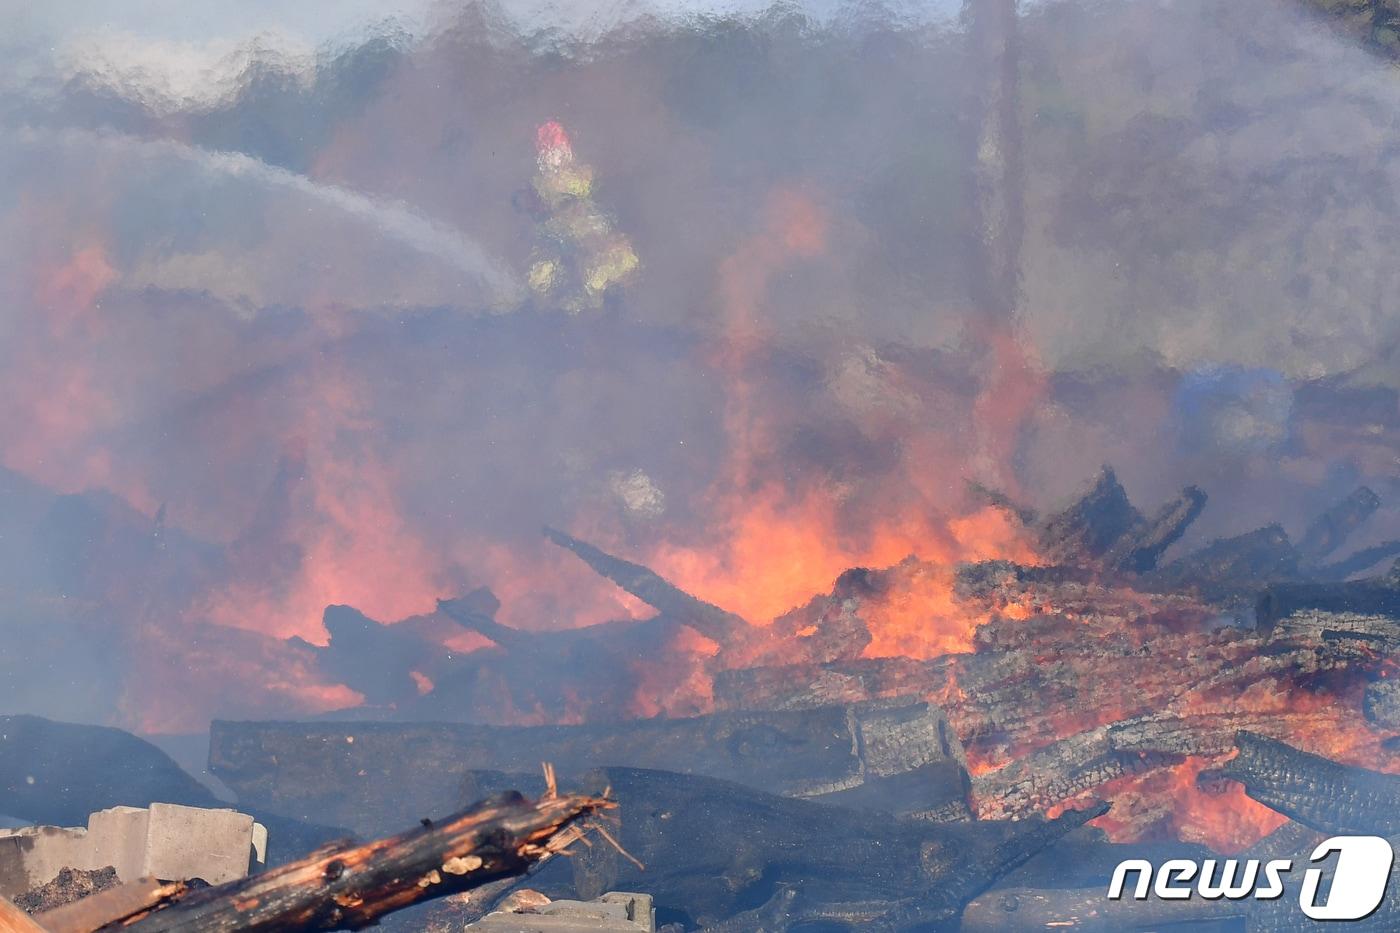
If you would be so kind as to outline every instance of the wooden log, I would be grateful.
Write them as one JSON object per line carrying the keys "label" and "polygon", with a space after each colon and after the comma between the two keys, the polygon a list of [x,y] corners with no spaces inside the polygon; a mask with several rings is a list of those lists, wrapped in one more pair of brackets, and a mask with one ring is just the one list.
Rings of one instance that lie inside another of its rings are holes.
{"label": "wooden log", "polygon": [[1400,541],[1392,540],[1361,549],[1347,557],[1336,562],[1314,569],[1311,575],[1318,580],[1326,580],[1341,581],[1360,573],[1371,569],[1382,561],[1400,555]]}
{"label": "wooden log", "polygon": [[1400,834],[1400,777],[1339,763],[1256,734],[1241,732],[1236,738],[1239,754],[1220,769],[1221,776],[1242,782],[1248,796],[1312,828],[1335,834],[1363,834],[1391,836]]}
{"label": "wooden log", "polygon": [[685,592],[646,567],[611,555],[592,545],[547,526],[542,532],[550,541],[572,552],[599,574],[613,582],[627,592],[661,612],[695,629],[706,637],[723,644],[745,639],[753,634],[754,627],[740,616],[703,601]]}
{"label": "wooden log", "polygon": [[49,933],[88,933],[135,916],[141,916],[187,894],[187,886],[182,882],[163,883],[151,878],[143,878],[135,881],[119,885],[69,904],[42,912],[37,917]]}
{"label": "wooden log", "polygon": [[1089,491],[1069,507],[1047,519],[1040,533],[1040,552],[1053,563],[1071,565],[1098,562],[1122,537],[1147,524],[1140,512],[1132,505],[1112,469],[1105,465]]}
{"label": "wooden log", "polygon": [[0,933],[46,933],[46,929],[33,919],[26,913],[3,896],[0,896]]}
{"label": "wooden log", "polygon": [[1140,527],[1131,529],[1113,545],[1105,562],[1110,568],[1135,573],[1144,573],[1154,570],[1162,553],[1180,538],[1202,512],[1207,500],[1206,493],[1194,486],[1187,486],[1172,500],[1164,504],[1152,518],[1144,521]]}
{"label": "wooden log", "polygon": [[1272,524],[1245,534],[1217,540],[1169,564],[1148,576],[1146,586],[1159,591],[1192,591],[1207,601],[1228,604],[1254,599],[1261,588],[1271,583],[1298,580],[1301,575],[1301,557],[1280,525]]}
{"label": "wooden log", "polygon": [[550,796],[533,803],[514,793],[483,802],[436,825],[428,825],[401,835],[360,846],[328,847],[305,859],[238,881],[192,893],[171,904],[112,924],[130,933],[161,933],[178,930],[223,931],[296,931],[358,929],[375,924],[380,917],[405,907],[523,872],[533,863],[551,855],[560,833],[581,818],[612,806],[606,799],[594,796]]}
{"label": "wooden log", "polygon": [[1169,714],[1152,714],[1080,732],[971,779],[975,813],[981,818],[1016,818],[1070,800],[1116,778],[1176,765],[1189,756],[1216,758],[1233,750],[1240,730],[1279,736],[1329,728],[1331,721],[1325,714],[1253,713],[1225,713],[1177,717]]}
{"label": "wooden log", "polygon": [[1400,620],[1400,564],[1384,575],[1348,582],[1285,582],[1267,587],[1259,596],[1256,606],[1256,614],[1260,624],[1267,628],[1301,610],[1315,610],[1332,613],[1350,613],[1362,615],[1387,616]]}
{"label": "wooden log", "polygon": [[1298,545],[1299,552],[1305,560],[1316,562],[1329,555],[1339,548],[1354,531],[1365,523],[1379,508],[1382,500],[1370,489],[1362,485],[1346,497],[1328,508],[1309,524]]}
{"label": "wooden log", "polygon": [[445,812],[462,805],[465,781],[484,779],[481,790],[501,789],[511,779],[508,774],[534,771],[542,760],[552,761],[562,774],[579,774],[596,767],[617,764],[703,774],[730,779],[791,796],[808,796],[857,788],[872,780],[911,773],[930,765],[945,765],[927,786],[917,809],[930,809],[963,798],[962,752],[954,729],[939,709],[924,702],[900,701],[787,712],[724,713],[684,719],[655,719],[570,726],[504,727],[435,723],[212,723],[210,769],[238,793],[242,802],[295,816],[330,821],[375,834],[419,816]]}

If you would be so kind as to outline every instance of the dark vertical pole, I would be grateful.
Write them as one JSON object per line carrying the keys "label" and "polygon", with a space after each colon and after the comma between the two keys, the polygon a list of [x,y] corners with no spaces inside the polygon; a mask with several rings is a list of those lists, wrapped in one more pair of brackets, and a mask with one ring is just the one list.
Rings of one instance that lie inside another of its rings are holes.
{"label": "dark vertical pole", "polygon": [[1019,296],[1019,272],[1024,220],[1022,142],[1018,88],[1018,0],[967,0],[964,13],[968,24],[973,91],[972,118],[975,131],[971,200],[972,207],[971,296],[978,312],[993,315],[995,320],[1009,321],[1016,312]]}

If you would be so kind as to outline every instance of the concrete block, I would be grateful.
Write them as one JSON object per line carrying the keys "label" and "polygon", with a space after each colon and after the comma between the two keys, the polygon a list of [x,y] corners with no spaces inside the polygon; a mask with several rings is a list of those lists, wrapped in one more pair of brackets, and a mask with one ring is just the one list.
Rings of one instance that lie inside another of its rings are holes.
{"label": "concrete block", "polygon": [[67,866],[91,870],[109,865],[115,869],[120,880],[126,883],[142,877],[145,863],[150,813],[148,809],[121,806],[89,814],[87,833],[94,852],[90,864]]}
{"label": "concrete block", "polygon": [[0,832],[0,896],[15,897],[52,880],[63,867],[91,871],[111,866],[124,883],[148,876],[172,881],[199,877],[213,885],[245,877],[254,863],[265,861],[268,831],[249,816],[232,810],[217,810],[156,803],[149,808],[117,807],[90,814],[87,828],[30,827]]}
{"label": "concrete block", "polygon": [[215,885],[245,877],[248,873],[254,850],[254,821],[251,816],[231,810],[217,810],[158,803],[150,806],[142,875],[162,879],[184,879],[197,877]]}

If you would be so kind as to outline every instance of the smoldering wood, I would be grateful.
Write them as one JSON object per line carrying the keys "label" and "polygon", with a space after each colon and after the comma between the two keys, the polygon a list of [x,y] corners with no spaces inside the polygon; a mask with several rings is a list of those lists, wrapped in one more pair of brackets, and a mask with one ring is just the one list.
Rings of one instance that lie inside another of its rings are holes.
{"label": "smoldering wood", "polygon": [[1143,516],[1132,504],[1112,469],[1105,465],[1089,491],[1064,510],[1048,518],[1040,532],[1039,551],[1053,563],[1071,565],[1101,558],[1109,552],[1113,545],[1134,528],[1146,524]]}
{"label": "smoldering wood", "polygon": [[1224,777],[1241,782],[1250,797],[1311,828],[1334,834],[1400,835],[1400,777],[1344,764],[1296,748],[1281,741],[1242,731],[1235,740],[1240,753],[1219,769]]}
{"label": "smoldering wood", "polygon": [[1189,756],[1218,757],[1233,749],[1237,733],[1243,728],[1284,737],[1300,729],[1328,727],[1326,717],[1293,714],[1223,713],[1188,716],[1153,714],[1090,729],[1048,745],[992,771],[982,773],[971,779],[975,811],[981,818],[1013,818],[1043,810],[1080,796],[1113,779],[1177,765]]}
{"label": "smoldering wood", "polygon": [[1344,580],[1364,571],[1369,570],[1385,560],[1400,555],[1400,540],[1392,540],[1357,550],[1352,554],[1334,563],[1318,567],[1312,574],[1313,579],[1339,581]]}
{"label": "smoldering wood", "polygon": [[579,820],[611,806],[603,797],[579,795],[549,796],[533,803],[518,794],[506,794],[478,804],[441,822],[361,846],[331,846],[297,862],[238,881],[192,893],[160,908],[110,924],[134,933],[198,929],[202,931],[292,931],[358,929],[375,924],[380,917],[411,905],[524,872],[531,864],[552,854],[551,841]]}
{"label": "smoldering wood", "polygon": [[[1277,899],[1255,901],[1250,906],[1247,928],[1250,933],[1306,933],[1317,929],[1318,921],[1306,916],[1298,905],[1303,873],[1296,871],[1283,876],[1284,894]],[[1333,834],[1290,820],[1241,854],[1240,858],[1252,858],[1264,861],[1275,859],[1289,859],[1296,867],[1306,863],[1317,845]],[[1348,924],[1348,928],[1393,930],[1400,922],[1400,865],[1392,865],[1392,878],[1387,887],[1385,898],[1375,914],[1355,924]]]}
{"label": "smoldering wood", "polygon": [[1400,681],[1392,677],[1368,685],[1364,693],[1363,706],[1364,714],[1369,721],[1382,728],[1392,730],[1400,730]]}
{"label": "smoldering wood", "polygon": [[[1322,629],[1284,627],[1271,633],[1238,626],[1209,626],[1215,610],[1184,597],[1165,595],[1149,599],[1137,591],[1113,591],[1096,584],[1044,584],[1011,574],[995,582],[979,577],[986,598],[1015,600],[1044,591],[1068,613],[991,621],[977,629],[974,652],[924,661],[896,658],[722,672],[715,677],[714,695],[718,706],[794,709],[833,699],[854,700],[889,693],[938,697],[955,731],[982,759],[1015,759],[1051,744],[1069,720],[1093,723],[1106,710],[1126,720],[1176,708],[1184,694],[1230,697],[1269,677],[1288,682],[1311,682],[1330,677],[1371,677],[1386,667],[1385,657],[1371,641],[1334,637]],[[1218,720],[1211,747],[1227,752],[1236,728],[1254,728],[1282,736],[1308,719],[1299,712],[1263,724],[1263,720]],[[1156,663],[1156,658],[1193,658],[1190,666]]]}
{"label": "smoldering wood", "polygon": [[1310,523],[1298,544],[1298,550],[1305,560],[1316,562],[1336,551],[1341,545],[1377,511],[1381,503],[1380,497],[1367,487],[1361,486],[1344,498],[1328,508]]}
{"label": "smoldering wood", "polygon": [[[799,889],[808,912],[849,910],[886,915],[889,929],[915,929],[935,916],[950,920],[971,899],[999,878],[1076,827],[1107,810],[1103,805],[1067,813],[1055,821],[1030,819],[1016,823],[971,822],[942,824],[897,820],[810,801],[782,797],[714,778],[641,769],[607,768],[587,776],[585,788],[607,787],[620,806],[609,818],[619,821],[612,829],[623,849],[646,867],[645,872],[613,848],[597,845],[576,853],[567,865],[548,865],[531,884],[551,896],[591,897],[608,890],[643,889],[672,909],[685,913],[687,923],[707,927],[769,901],[782,884]],[[912,914],[916,903],[918,920],[903,926],[896,918]]]}
{"label": "smoldering wood", "polygon": [[1262,587],[1274,582],[1295,580],[1300,577],[1301,557],[1281,525],[1271,524],[1244,534],[1215,540],[1204,547],[1168,564],[1148,577],[1146,585],[1160,591],[1192,590],[1208,601],[1226,604],[1252,600]]}
{"label": "smoldering wood", "polygon": [[1400,626],[1400,562],[1386,574],[1359,580],[1339,582],[1287,582],[1274,584],[1264,589],[1256,602],[1256,614],[1261,625],[1271,626],[1301,610],[1313,610],[1331,613],[1346,613],[1393,617]]}
{"label": "smoldering wood", "polygon": [[1107,564],[1115,569],[1136,573],[1144,573],[1155,569],[1162,554],[1183,535],[1204,509],[1207,499],[1206,493],[1194,486],[1187,486],[1175,498],[1164,504],[1152,518],[1145,521],[1140,528],[1132,529],[1115,543],[1108,554]]}
{"label": "smoldering wood", "polygon": [[966,790],[963,753],[954,730],[940,710],[924,702],[891,701],[790,712],[740,712],[681,719],[656,719],[567,726],[500,727],[456,724],[214,722],[211,731],[210,768],[248,803],[277,812],[342,823],[362,832],[381,832],[382,827],[459,807],[467,781],[479,792],[503,786],[512,773],[530,773],[547,759],[563,774],[578,774],[595,767],[619,763],[727,778],[796,797],[850,790],[875,781],[918,772],[922,796],[908,795],[915,809],[930,810],[963,800]]}

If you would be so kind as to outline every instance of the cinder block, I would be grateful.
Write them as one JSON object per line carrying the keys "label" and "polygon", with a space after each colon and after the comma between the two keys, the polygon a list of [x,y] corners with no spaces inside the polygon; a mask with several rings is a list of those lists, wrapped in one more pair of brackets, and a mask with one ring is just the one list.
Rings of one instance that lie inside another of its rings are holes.
{"label": "cinder block", "polygon": [[115,869],[120,881],[129,882],[142,877],[145,864],[149,823],[148,809],[120,806],[90,814],[88,821],[88,835],[94,853],[90,864],[67,866],[92,870],[109,865]]}
{"label": "cinder block", "polygon": [[214,886],[247,876],[254,847],[254,822],[251,816],[231,810],[215,810],[159,803],[150,806],[143,875],[163,879],[201,878]]}
{"label": "cinder block", "polygon": [[0,896],[14,897],[52,880],[63,867],[91,871],[112,866],[123,883],[149,876],[172,881],[199,877],[213,885],[246,877],[253,862],[264,862],[268,831],[249,816],[232,810],[215,810],[156,803],[149,808],[116,807],[90,814],[87,828],[30,827],[0,832]]}
{"label": "cinder block", "polygon": [[0,896],[14,897],[53,879],[62,867],[87,867],[93,856],[93,847],[85,829],[36,826],[0,833]]}

